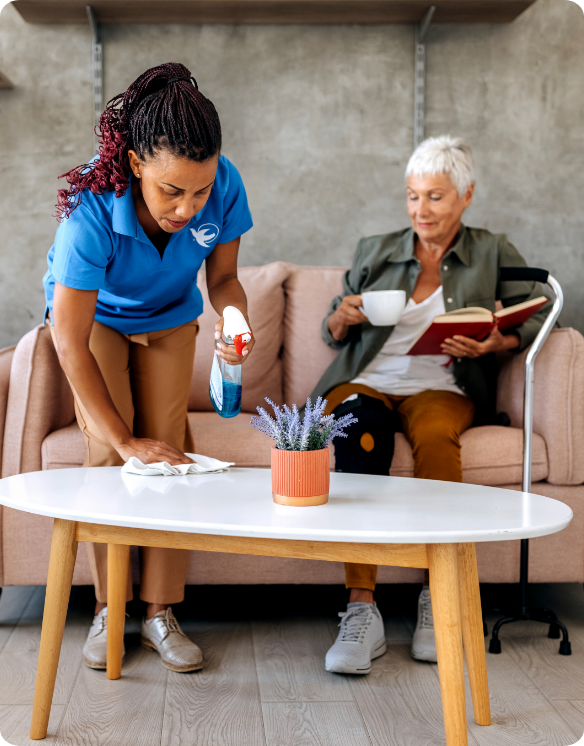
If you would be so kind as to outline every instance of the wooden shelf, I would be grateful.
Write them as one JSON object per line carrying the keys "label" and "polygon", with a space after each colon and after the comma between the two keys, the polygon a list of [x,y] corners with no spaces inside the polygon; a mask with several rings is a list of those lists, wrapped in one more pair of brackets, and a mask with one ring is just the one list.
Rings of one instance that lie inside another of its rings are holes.
{"label": "wooden shelf", "polygon": [[0,89],[10,89],[14,88],[14,86],[10,80],[1,72],[0,73]]}
{"label": "wooden shelf", "polygon": [[[14,0],[13,5],[26,22],[33,23],[87,23],[86,4],[91,3],[97,21],[103,23],[137,23],[152,24],[169,23],[192,24],[365,24],[417,23],[422,19],[433,0],[36,0]],[[437,7],[433,23],[510,23],[536,0],[434,0]]]}

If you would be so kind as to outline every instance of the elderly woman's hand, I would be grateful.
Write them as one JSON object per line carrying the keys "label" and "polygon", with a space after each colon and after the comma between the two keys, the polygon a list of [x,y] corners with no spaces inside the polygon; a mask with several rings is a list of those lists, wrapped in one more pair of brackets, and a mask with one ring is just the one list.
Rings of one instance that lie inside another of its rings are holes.
{"label": "elderly woman's hand", "polygon": [[451,339],[446,339],[441,347],[443,353],[450,355],[456,358],[466,357],[471,358],[477,358],[488,353],[514,349],[518,347],[520,343],[519,336],[514,333],[503,335],[496,326],[491,332],[487,338],[480,342],[471,338],[460,336],[455,336]]}
{"label": "elderly woman's hand", "polygon": [[340,305],[329,318],[328,325],[330,331],[335,340],[340,341],[347,336],[350,326],[356,325],[368,321],[367,316],[359,309],[362,305],[362,295],[352,295],[344,297]]}

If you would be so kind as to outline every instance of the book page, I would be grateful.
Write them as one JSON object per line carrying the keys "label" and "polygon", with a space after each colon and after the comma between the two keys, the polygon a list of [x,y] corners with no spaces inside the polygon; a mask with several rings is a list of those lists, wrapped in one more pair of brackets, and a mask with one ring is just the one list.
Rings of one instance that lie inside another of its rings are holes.
{"label": "book page", "polygon": [[492,312],[480,307],[469,307],[467,308],[459,309],[443,314],[439,315],[434,318],[433,323],[455,323],[466,321],[492,321],[493,317]]}
{"label": "book page", "polygon": [[494,313],[497,318],[502,318],[506,316],[517,312],[526,309],[530,308],[534,306],[547,303],[548,299],[546,296],[540,296],[540,297],[518,304],[503,309]]}

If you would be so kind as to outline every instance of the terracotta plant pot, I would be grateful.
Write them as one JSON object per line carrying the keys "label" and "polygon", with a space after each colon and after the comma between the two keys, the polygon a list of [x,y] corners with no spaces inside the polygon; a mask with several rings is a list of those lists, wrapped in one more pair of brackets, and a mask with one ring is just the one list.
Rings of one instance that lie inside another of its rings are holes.
{"label": "terracotta plant pot", "polygon": [[273,447],[271,453],[272,489],[274,502],[282,505],[303,507],[320,505],[328,503],[330,476],[329,449],[325,448],[317,451],[292,451],[280,450]]}

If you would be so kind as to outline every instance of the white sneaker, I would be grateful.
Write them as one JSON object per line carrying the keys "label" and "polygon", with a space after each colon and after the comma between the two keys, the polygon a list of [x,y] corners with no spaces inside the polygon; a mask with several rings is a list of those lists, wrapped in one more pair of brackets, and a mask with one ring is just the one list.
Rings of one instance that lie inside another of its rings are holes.
{"label": "white sneaker", "polygon": [[376,606],[368,603],[349,603],[346,612],[338,612],[341,618],[340,631],[336,641],[326,654],[325,669],[331,672],[353,674],[368,674],[371,669],[371,660],[381,656],[386,652],[386,644],[383,620]]}
{"label": "white sneaker", "polygon": [[419,597],[418,604],[418,616],[416,628],[413,637],[411,650],[411,654],[414,659],[424,661],[435,663],[437,662],[437,655],[430,592],[429,587],[424,587]]}
{"label": "white sneaker", "polygon": [[[83,648],[83,656],[84,662],[89,668],[104,670],[107,668],[107,607],[104,607],[94,618],[86,641]],[[124,645],[122,655],[125,656],[125,647]]]}
{"label": "white sneaker", "polygon": [[180,628],[170,607],[165,611],[158,612],[151,620],[142,620],[141,637],[141,643],[143,647],[160,653],[162,665],[171,670],[179,672],[188,672],[203,669],[203,657],[202,652],[198,646],[188,638]]}

